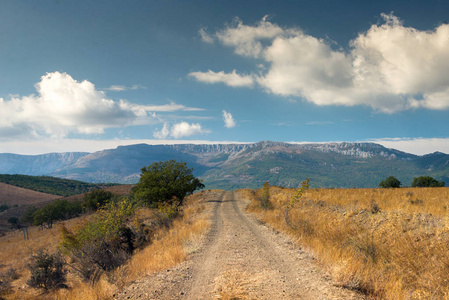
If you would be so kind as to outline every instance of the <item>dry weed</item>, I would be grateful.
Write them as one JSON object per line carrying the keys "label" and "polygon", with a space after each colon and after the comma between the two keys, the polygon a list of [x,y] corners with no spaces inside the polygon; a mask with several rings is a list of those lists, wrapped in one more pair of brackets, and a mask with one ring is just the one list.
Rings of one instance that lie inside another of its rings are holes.
{"label": "dry weed", "polygon": [[[295,191],[271,186],[270,193],[273,209],[267,211],[259,209],[253,204],[248,207],[264,222],[269,223],[274,227],[296,236],[300,243],[312,250],[333,274],[335,279],[340,285],[359,290],[372,296],[384,299],[449,299],[449,258],[447,246],[449,242],[449,217],[447,211],[449,204],[449,188],[356,189],[319,189],[309,190],[290,213],[291,226],[287,226],[283,217],[285,205],[289,202]],[[242,196],[255,201],[254,193],[243,189]]]}
{"label": "dry weed", "polygon": [[220,276],[215,279],[216,285],[214,291],[214,299],[227,300],[248,299],[252,299],[249,294],[249,290],[251,283],[250,277],[248,273],[236,270],[227,270]]}

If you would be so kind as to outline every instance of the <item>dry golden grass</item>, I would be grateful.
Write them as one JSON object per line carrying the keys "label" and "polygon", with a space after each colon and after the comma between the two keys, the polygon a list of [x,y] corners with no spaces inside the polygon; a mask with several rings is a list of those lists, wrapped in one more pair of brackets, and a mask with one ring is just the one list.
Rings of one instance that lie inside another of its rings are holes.
{"label": "dry golden grass", "polygon": [[[26,269],[26,262],[31,253],[30,246],[34,251],[40,248],[55,250],[61,240],[58,228],[46,230],[30,229],[30,240],[23,241],[23,233],[17,232],[8,235],[0,239],[0,260],[5,269],[12,267],[20,271],[21,278],[13,282],[14,286],[14,293],[3,296],[7,299],[71,299],[75,300],[104,299],[111,299],[120,288],[140,278],[155,272],[169,268],[185,260],[189,252],[194,251],[195,246],[209,227],[208,217],[205,212],[205,206],[202,202],[205,192],[200,192],[189,197],[185,204],[182,216],[174,221],[171,229],[161,229],[155,233],[154,238],[151,244],[137,253],[124,265],[109,274],[104,274],[97,284],[93,286],[80,280],[74,273],[70,272],[68,278],[69,289],[55,291],[47,294],[43,294],[36,290],[30,288],[26,285],[26,281],[29,277],[29,273]],[[140,218],[152,217],[152,211],[148,209],[141,209],[138,213]],[[76,219],[63,222],[67,228],[72,228],[81,221]]]}
{"label": "dry golden grass", "polygon": [[[6,272],[9,268],[14,268],[21,278],[13,282],[13,287],[18,290],[25,289],[29,290],[26,284],[26,282],[30,274],[26,267],[29,257],[39,249],[46,249],[51,252],[55,252],[56,248],[60,241],[60,234],[58,224],[54,224],[53,228],[43,230],[39,227],[28,227],[28,235],[29,239],[25,241],[23,231],[18,230],[11,232],[0,238],[0,273]],[[83,220],[89,219],[89,215],[74,219],[65,221],[63,222],[67,228],[73,228]]]}
{"label": "dry golden grass", "polygon": [[216,285],[214,291],[214,299],[227,300],[252,299],[249,294],[249,286],[251,285],[250,274],[237,270],[233,269],[226,271],[220,276],[215,280]]}
{"label": "dry golden grass", "polygon": [[271,187],[270,192],[273,210],[261,210],[256,203],[259,191],[241,190],[242,196],[254,200],[248,209],[254,212],[265,222],[296,237],[302,245],[309,248],[330,271],[339,284],[360,290],[374,297],[385,299],[449,299],[449,220],[447,210],[449,206],[449,188],[356,189],[321,189],[309,190],[289,214],[290,226],[285,223],[285,205],[292,197],[294,190]]}

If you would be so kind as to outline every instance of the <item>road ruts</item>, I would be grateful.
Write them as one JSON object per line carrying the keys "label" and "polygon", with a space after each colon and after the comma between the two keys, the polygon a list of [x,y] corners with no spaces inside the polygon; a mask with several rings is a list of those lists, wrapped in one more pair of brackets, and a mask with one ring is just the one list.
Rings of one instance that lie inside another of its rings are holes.
{"label": "road ruts", "polygon": [[192,256],[190,260],[171,270],[148,277],[145,284],[141,284],[137,287],[138,293],[132,293],[132,288],[128,289],[128,299],[132,299],[140,293],[142,299],[214,299],[219,296],[225,276],[233,276],[237,279],[234,283],[248,298],[255,299],[361,299],[362,297],[350,291],[333,286],[328,278],[315,264],[312,257],[301,249],[285,236],[259,223],[256,219],[245,212],[247,202],[240,199],[237,192],[228,191],[208,201],[209,205],[213,205],[211,220],[211,229],[207,235],[204,243],[200,250]]}

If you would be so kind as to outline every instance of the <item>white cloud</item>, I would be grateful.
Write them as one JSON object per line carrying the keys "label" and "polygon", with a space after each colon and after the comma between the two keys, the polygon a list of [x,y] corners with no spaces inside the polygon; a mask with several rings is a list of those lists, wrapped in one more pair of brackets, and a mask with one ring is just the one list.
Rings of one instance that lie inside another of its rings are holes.
{"label": "white cloud", "polygon": [[169,104],[161,105],[149,105],[139,106],[143,109],[148,111],[157,112],[164,112],[183,111],[204,111],[204,109],[198,108],[187,107],[183,105],[179,104],[175,104],[177,103],[171,101]]}
{"label": "white cloud", "polygon": [[263,49],[262,42],[283,34],[283,29],[278,26],[267,21],[268,16],[266,16],[255,26],[244,25],[240,19],[236,18],[234,27],[228,27],[223,30],[216,33],[218,40],[224,44],[235,48],[235,53],[240,55],[252,57],[259,57]]}
{"label": "white cloud", "polygon": [[223,71],[218,72],[214,72],[210,70],[207,72],[193,72],[189,73],[189,76],[193,77],[197,80],[206,83],[223,83],[229,86],[236,87],[252,87],[254,83],[254,78],[250,75],[240,75],[236,73],[236,70],[234,70],[230,73],[226,73]]}
{"label": "white cloud", "polygon": [[198,134],[208,133],[209,131],[202,128],[200,124],[196,123],[197,124],[190,124],[186,122],[179,122],[181,123],[174,124],[171,129],[171,136],[175,138],[178,138],[190,136]]}
{"label": "white cloud", "polygon": [[208,43],[212,43],[214,42],[214,38],[207,33],[205,28],[201,28],[199,31],[200,36],[202,41]]}
{"label": "white cloud", "polygon": [[176,139],[183,137],[186,137],[194,135],[201,134],[209,133],[211,131],[203,129],[199,123],[194,123],[190,124],[186,122],[175,123],[170,129],[166,122],[163,127],[160,131],[154,131],[153,136],[157,139],[165,139],[170,136]]}
{"label": "white cloud", "polygon": [[226,128],[232,128],[236,126],[236,123],[231,113],[227,112],[224,109],[222,112],[223,114],[223,118],[225,125]]}
{"label": "white cloud", "polygon": [[374,139],[370,141],[380,144],[388,148],[396,149],[401,151],[418,155],[423,155],[435,152],[437,151],[449,154],[449,138],[385,138],[383,139]]}
{"label": "white cloud", "polygon": [[120,85],[111,85],[110,87],[105,89],[105,90],[117,92],[131,90],[145,89],[147,88],[141,85],[134,85],[130,86]]}
{"label": "white cloud", "polygon": [[146,112],[137,109],[131,104],[123,100],[117,102],[107,98],[103,92],[96,90],[94,85],[86,80],[79,82],[75,80],[69,75],[65,73],[54,72],[46,74],[36,86],[38,94],[22,97],[13,96],[10,100],[0,99],[0,130],[24,130],[25,136],[27,131],[29,135],[34,136],[43,135],[64,136],[69,132],[75,132],[89,134],[103,132],[105,128],[131,125],[138,118],[147,116]]}
{"label": "white cloud", "polygon": [[41,138],[46,136],[63,137],[70,133],[93,134],[102,133],[108,128],[145,124],[157,117],[154,112],[171,112],[179,110],[188,111],[195,111],[200,109],[187,107],[173,102],[166,105],[153,106],[137,105],[124,100],[116,101],[108,98],[103,92],[96,89],[93,83],[86,80],[79,82],[66,73],[54,72],[41,76],[41,81],[36,84],[37,95],[21,96],[12,96],[7,100],[0,98],[0,138],[4,140],[11,138]]}
{"label": "white cloud", "polygon": [[230,86],[252,86],[256,82],[268,92],[286,97],[297,96],[319,105],[367,105],[378,111],[388,113],[415,108],[440,109],[449,109],[449,50],[449,25],[443,24],[433,30],[422,31],[406,26],[394,14],[382,14],[383,22],[373,25],[366,31],[359,34],[350,44],[349,50],[335,49],[335,45],[325,40],[308,35],[296,28],[283,28],[268,21],[266,17],[253,26],[245,25],[238,18],[234,24],[216,33],[217,39],[223,44],[234,48],[235,54],[263,59],[266,69],[259,69],[260,60],[253,66],[258,69],[259,75],[238,75],[236,69],[231,73],[209,71],[205,72],[193,72],[188,74],[203,82],[210,83],[222,82]]}
{"label": "white cloud", "polygon": [[167,123],[164,123],[163,128],[159,131],[155,131],[153,134],[153,136],[157,139],[165,139],[169,136],[170,132]]}

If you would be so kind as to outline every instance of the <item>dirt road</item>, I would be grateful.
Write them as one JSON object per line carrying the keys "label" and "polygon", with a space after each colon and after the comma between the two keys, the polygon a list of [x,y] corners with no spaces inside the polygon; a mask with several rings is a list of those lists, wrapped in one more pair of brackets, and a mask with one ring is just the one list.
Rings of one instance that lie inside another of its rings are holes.
{"label": "dirt road", "polygon": [[223,192],[212,197],[206,202],[212,207],[212,227],[199,251],[193,254],[190,259],[175,268],[155,274],[135,283],[117,295],[116,299],[277,299],[362,299],[359,295],[347,290],[333,286],[329,278],[316,266],[312,257],[295,245],[285,236],[261,224],[253,217],[245,213],[244,209],[248,202],[240,199],[236,192]]}

